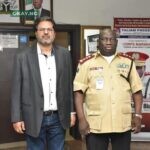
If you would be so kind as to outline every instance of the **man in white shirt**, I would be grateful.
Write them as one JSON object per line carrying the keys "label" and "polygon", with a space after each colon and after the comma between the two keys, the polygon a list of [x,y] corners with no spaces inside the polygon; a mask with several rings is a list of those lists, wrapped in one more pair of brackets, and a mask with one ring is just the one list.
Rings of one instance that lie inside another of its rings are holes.
{"label": "man in white shirt", "polygon": [[14,70],[12,87],[11,104],[11,118],[15,131],[21,134],[25,133],[27,142],[27,150],[45,150],[47,144],[47,150],[64,150],[65,130],[71,126],[75,125],[75,118],[73,102],[72,89],[72,65],[70,56],[70,52],[64,48],[54,45],[53,43],[55,39],[55,22],[49,17],[41,17],[36,20],[35,25],[35,34],[38,41],[32,47],[28,47],[18,52],[14,60]]}

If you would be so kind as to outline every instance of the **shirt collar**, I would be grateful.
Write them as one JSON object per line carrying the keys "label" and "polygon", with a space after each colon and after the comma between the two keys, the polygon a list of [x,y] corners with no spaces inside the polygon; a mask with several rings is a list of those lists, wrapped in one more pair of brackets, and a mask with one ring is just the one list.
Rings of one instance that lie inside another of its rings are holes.
{"label": "shirt collar", "polygon": [[42,54],[39,44],[37,42],[37,51],[38,55],[41,54]]}
{"label": "shirt collar", "polygon": [[[43,55],[43,54],[40,47],[38,43],[37,44],[37,51],[38,55]],[[53,48],[50,56],[54,56],[54,48]]]}

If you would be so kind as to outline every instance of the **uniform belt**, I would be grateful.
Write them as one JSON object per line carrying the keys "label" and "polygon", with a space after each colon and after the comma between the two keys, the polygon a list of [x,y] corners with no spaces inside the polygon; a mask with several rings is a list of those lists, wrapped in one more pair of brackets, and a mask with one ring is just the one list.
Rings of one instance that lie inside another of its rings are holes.
{"label": "uniform belt", "polygon": [[43,114],[47,116],[57,113],[59,112],[56,110],[47,110],[49,111],[44,111]]}

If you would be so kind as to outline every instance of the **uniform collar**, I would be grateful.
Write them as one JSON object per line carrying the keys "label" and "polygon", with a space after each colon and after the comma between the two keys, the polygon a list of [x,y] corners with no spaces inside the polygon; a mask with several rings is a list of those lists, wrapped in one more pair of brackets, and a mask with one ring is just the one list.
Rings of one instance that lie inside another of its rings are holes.
{"label": "uniform collar", "polygon": [[[104,57],[103,56],[100,52],[100,50],[97,51],[97,52],[93,54],[95,57],[96,58],[100,56],[100,57]],[[120,58],[120,53],[116,51],[114,55],[114,57],[119,56]]]}

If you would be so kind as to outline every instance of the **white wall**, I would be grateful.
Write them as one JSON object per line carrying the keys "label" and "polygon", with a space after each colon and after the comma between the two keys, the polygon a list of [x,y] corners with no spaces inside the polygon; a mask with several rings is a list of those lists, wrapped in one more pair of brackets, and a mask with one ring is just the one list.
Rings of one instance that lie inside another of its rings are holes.
{"label": "white wall", "polygon": [[54,5],[53,10],[54,8],[54,19],[57,23],[61,23],[66,24],[64,23],[72,24],[91,25],[109,25],[113,26],[113,18],[116,17],[144,17],[150,17],[150,0],[53,0]]}

